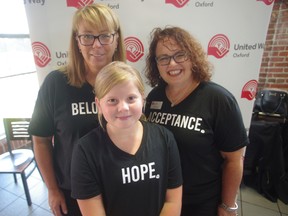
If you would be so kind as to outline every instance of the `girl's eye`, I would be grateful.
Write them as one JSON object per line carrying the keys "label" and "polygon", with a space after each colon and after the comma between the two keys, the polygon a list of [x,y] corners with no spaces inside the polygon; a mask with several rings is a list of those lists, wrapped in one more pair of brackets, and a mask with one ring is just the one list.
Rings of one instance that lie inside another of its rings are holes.
{"label": "girl's eye", "polygon": [[128,98],[129,103],[130,102],[134,102],[137,98],[136,96],[131,96],[129,97]]}
{"label": "girl's eye", "polygon": [[115,99],[110,99],[106,102],[109,104],[113,105],[117,103],[117,100]]}

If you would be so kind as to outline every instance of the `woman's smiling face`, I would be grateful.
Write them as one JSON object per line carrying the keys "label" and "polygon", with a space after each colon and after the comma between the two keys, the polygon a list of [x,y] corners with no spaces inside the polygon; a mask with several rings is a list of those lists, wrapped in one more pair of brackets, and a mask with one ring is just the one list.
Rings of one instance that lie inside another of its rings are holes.
{"label": "woman's smiling face", "polygon": [[[89,46],[85,46],[80,43],[79,38],[77,38],[78,42],[78,46],[83,57],[86,65],[90,71],[97,71],[101,69],[103,67],[111,62],[112,62],[114,53],[117,47],[118,41],[118,34],[116,33],[113,37],[115,38],[111,44],[103,45],[99,42],[99,39],[95,39],[94,43],[93,44]],[[110,32],[107,27],[107,29],[103,28],[104,29],[95,29],[83,22],[79,25],[78,34],[79,35],[91,35],[98,36],[101,34],[113,34],[116,32]]]}
{"label": "woman's smiling face", "polygon": [[[176,84],[180,84],[188,81],[191,82],[193,78],[192,73],[192,69],[191,71],[192,65],[191,60],[188,58],[184,61],[180,63],[175,62],[175,61],[172,57],[169,64],[167,65],[163,65],[157,64],[158,69],[161,77],[162,77],[164,81],[170,85]],[[166,56],[170,57],[185,51],[181,49],[179,45],[176,42],[176,41],[170,38],[165,38],[164,40],[160,40],[157,44],[156,51],[156,56],[157,58],[161,57]]]}

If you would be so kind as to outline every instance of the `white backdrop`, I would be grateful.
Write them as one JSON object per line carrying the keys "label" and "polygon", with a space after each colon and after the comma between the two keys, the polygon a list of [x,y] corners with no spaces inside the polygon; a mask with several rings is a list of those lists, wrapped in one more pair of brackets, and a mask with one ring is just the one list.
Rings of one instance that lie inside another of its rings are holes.
{"label": "white backdrop", "polygon": [[[151,30],[156,27],[162,27],[169,25],[183,27],[194,35],[202,44],[214,66],[214,74],[212,79],[225,87],[233,93],[239,103],[246,128],[249,128],[254,98],[257,87],[257,83],[266,36],[274,0],[208,0],[202,1],[188,0],[84,0],[24,0],[29,27],[32,47],[40,85],[48,73],[66,63],[71,27],[72,17],[77,8],[94,2],[109,5],[118,15],[121,22],[127,51],[128,63],[136,67],[139,71],[143,73]],[[150,87],[147,86],[146,92],[150,92]]]}

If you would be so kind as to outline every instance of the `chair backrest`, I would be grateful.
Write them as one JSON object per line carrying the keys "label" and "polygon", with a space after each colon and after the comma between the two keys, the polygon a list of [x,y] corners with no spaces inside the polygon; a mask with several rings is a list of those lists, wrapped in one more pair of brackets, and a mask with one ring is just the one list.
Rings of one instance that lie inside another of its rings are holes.
{"label": "chair backrest", "polygon": [[28,131],[28,129],[30,122],[31,118],[3,118],[4,127],[5,131],[8,149],[9,152],[13,151],[12,150],[10,141],[17,140],[32,140],[31,136]]}

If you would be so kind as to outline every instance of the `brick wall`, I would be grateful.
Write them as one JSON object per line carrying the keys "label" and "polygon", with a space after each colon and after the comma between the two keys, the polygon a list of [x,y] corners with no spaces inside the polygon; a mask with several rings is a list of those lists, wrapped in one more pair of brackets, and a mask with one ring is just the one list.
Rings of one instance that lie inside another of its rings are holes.
{"label": "brick wall", "polygon": [[258,90],[265,88],[276,88],[288,91],[288,0],[275,0],[273,10],[271,15],[270,22],[267,34],[264,52],[263,54],[258,83]]}

